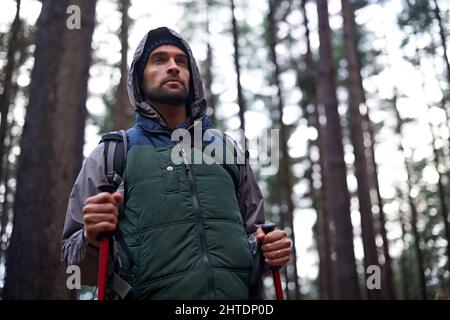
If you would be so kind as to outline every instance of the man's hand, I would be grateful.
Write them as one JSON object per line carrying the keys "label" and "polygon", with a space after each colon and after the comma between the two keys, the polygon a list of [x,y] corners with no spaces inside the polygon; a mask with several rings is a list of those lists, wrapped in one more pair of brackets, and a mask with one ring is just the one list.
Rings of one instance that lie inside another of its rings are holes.
{"label": "man's hand", "polygon": [[258,228],[256,232],[257,240],[262,244],[261,249],[265,258],[265,263],[270,266],[277,267],[281,267],[287,264],[290,258],[292,242],[287,236],[286,232],[281,230],[275,230],[266,234],[264,232],[261,228]]}
{"label": "man's hand", "polygon": [[111,194],[107,192],[103,192],[88,198],[83,209],[83,217],[85,228],[85,235],[87,240],[92,246],[99,247],[99,242],[97,238],[97,234],[104,232],[113,232],[116,228],[119,214],[118,205],[122,200],[123,198],[121,194],[116,192]]}

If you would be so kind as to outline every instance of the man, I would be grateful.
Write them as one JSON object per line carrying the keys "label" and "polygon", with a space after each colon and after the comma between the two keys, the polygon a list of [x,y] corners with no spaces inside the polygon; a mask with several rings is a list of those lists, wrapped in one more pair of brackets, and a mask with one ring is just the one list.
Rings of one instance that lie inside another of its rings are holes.
{"label": "man", "polygon": [[[194,163],[190,160],[199,149],[189,147],[182,150],[182,164],[173,160],[179,155],[174,149],[178,142],[171,139],[176,130],[184,129],[190,134],[195,126],[199,124],[201,133],[206,133],[212,126],[206,114],[206,105],[197,64],[187,43],[176,32],[164,27],[149,31],[137,48],[129,73],[128,86],[130,100],[137,113],[135,126],[126,131],[127,152],[126,167],[117,191],[113,193],[99,192],[99,186],[106,183],[104,152],[104,143],[100,143],[86,160],[71,192],[62,239],[62,259],[68,265],[80,265],[83,283],[95,284],[98,260],[99,233],[119,230],[125,243],[118,247],[118,259],[114,259],[116,273],[132,287],[126,298],[145,299],[248,299],[254,254],[259,240],[267,266],[284,266],[289,260],[291,244],[284,231],[276,230],[265,235],[259,227],[264,221],[262,195],[247,160],[242,164]],[[223,143],[230,138],[218,139],[216,134],[215,143]],[[205,146],[202,140],[200,150]]]}

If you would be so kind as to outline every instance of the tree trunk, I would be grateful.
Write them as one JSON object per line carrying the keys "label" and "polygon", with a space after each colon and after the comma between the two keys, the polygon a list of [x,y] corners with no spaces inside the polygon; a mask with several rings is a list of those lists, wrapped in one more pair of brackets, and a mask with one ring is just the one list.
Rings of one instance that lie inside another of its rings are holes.
{"label": "tree trunk", "polygon": [[[430,132],[432,138],[433,160],[436,170],[438,174],[438,194],[440,206],[441,207],[440,212],[442,216],[444,227],[444,234],[447,244],[446,248],[447,258],[447,267],[450,272],[450,231],[448,211],[447,201],[445,193],[445,189],[442,175],[439,168],[440,164],[440,159],[437,148],[435,147],[436,143],[436,139],[433,130],[432,122],[428,121]],[[425,92],[425,83],[426,82],[422,81],[421,85],[424,92]],[[420,56],[420,52],[416,44],[416,52],[417,56]],[[445,92],[443,92],[443,101],[445,101]],[[427,106],[428,110],[430,110],[430,106]],[[423,66],[422,65],[419,61],[419,66]],[[439,11],[435,14],[439,15]],[[438,8],[437,3],[436,4],[436,8]],[[434,47],[434,44],[431,45]],[[445,102],[444,105],[445,108]]]}
{"label": "tree trunk", "polygon": [[[322,232],[323,238],[323,254],[320,256],[326,260],[321,262],[323,272],[320,275],[321,279],[325,279],[325,296],[329,299],[336,299],[337,288],[334,263],[332,259],[333,250],[331,242],[330,214],[325,204],[327,203],[328,191],[326,175],[327,175],[324,160],[325,144],[323,130],[319,120],[319,106],[317,94],[317,68],[312,56],[310,41],[310,33],[308,23],[308,18],[306,10],[306,0],[301,0],[301,6],[307,49],[305,60],[306,64],[306,70],[305,71],[310,79],[310,83],[306,89],[306,99],[313,107],[313,111],[309,118],[310,125],[317,130],[317,145],[319,149],[319,164],[322,183],[320,190],[321,208],[321,223],[319,228]],[[297,72],[302,72],[297,67]],[[305,108],[305,114],[307,114],[307,108]]]}
{"label": "tree trunk", "polygon": [[115,103],[113,109],[113,113],[112,117],[113,121],[113,131],[117,130],[126,129],[132,124],[133,118],[132,119],[133,111],[129,102],[127,89],[128,67],[127,57],[128,47],[128,40],[129,20],[128,12],[130,5],[130,0],[119,0],[119,9],[122,17],[120,30],[121,52],[120,72],[121,74],[120,79],[115,96]]}
{"label": "tree trunk", "polygon": [[[408,249],[409,251],[409,245],[406,240],[406,224],[405,220],[404,213],[400,211],[400,223],[402,230],[402,234],[403,250],[400,259],[401,271],[402,269],[403,299],[408,301],[410,298],[409,292],[410,284],[409,286],[410,276],[408,258],[408,252],[405,250]],[[403,192],[398,192],[401,198],[403,198]]]}
{"label": "tree trunk", "polygon": [[384,267],[384,275],[386,290],[382,290],[388,300],[396,300],[396,292],[394,280],[394,273],[392,267],[392,261],[389,249],[389,244],[386,229],[386,224],[383,200],[381,196],[378,180],[378,166],[375,160],[375,143],[373,125],[367,112],[364,117],[368,126],[368,133],[370,137],[369,163],[371,176],[371,182],[376,193],[376,197],[379,210],[378,218],[379,220],[379,232],[381,235],[383,243]]}
{"label": "tree trunk", "polygon": [[336,271],[339,294],[338,299],[360,299],[360,295],[353,243],[353,230],[350,215],[349,195],[346,178],[346,168],[342,140],[342,135],[336,95],[336,72],[334,62],[330,28],[328,18],[328,7],[327,0],[317,0],[317,6],[319,26],[320,51],[319,77],[320,99],[325,108],[327,122],[325,133],[326,148],[325,161],[327,184],[330,189],[327,205],[329,212],[333,214],[336,236],[336,252],[337,256]]}
{"label": "tree trunk", "polygon": [[335,252],[335,245],[333,245],[333,234],[331,224],[331,218],[329,208],[327,205],[330,190],[326,183],[328,183],[325,162],[325,145],[323,129],[320,124],[317,97],[314,95],[313,105],[315,105],[313,113],[313,121],[318,131],[318,135],[317,139],[320,152],[319,157],[319,163],[321,172],[322,186],[321,192],[322,198],[323,234],[324,238],[324,247],[326,255],[325,258],[326,259],[325,263],[326,269],[325,269],[327,281],[327,293],[328,299],[337,299],[338,293],[335,262],[332,257]]}
{"label": "tree trunk", "polygon": [[[7,125],[6,136],[4,140],[4,156],[1,165],[3,169],[3,180],[2,182],[4,186],[3,199],[3,203],[1,203],[0,224],[0,264],[4,263],[6,250],[9,243],[9,238],[6,232],[6,227],[8,224],[12,215],[10,208],[13,201],[7,200],[10,198],[14,198],[10,195],[14,194],[14,187],[12,191],[8,182],[10,178],[16,176],[16,162],[13,163],[9,160],[10,152],[13,146],[20,144],[20,137],[16,137],[12,135],[12,129],[16,124],[13,115],[11,120]],[[18,85],[16,84],[11,87],[11,95],[10,99],[14,102],[17,96],[19,89]],[[25,60],[23,56],[25,49],[22,41],[19,50],[21,54],[18,61],[20,66],[22,60]],[[10,110],[9,114],[13,114],[13,110]],[[1,290],[0,295],[1,297]]]}
{"label": "tree trunk", "polygon": [[[13,85],[12,80],[16,65],[16,54],[18,50],[20,33],[22,26],[22,22],[20,19],[20,7],[21,1],[17,0],[16,5],[16,14],[10,29],[10,37],[8,42],[7,61],[6,65],[4,68],[3,89],[2,95],[0,97],[0,113],[1,117],[0,128],[0,163],[4,163],[2,161],[4,155],[5,141],[6,134],[8,125],[7,124],[8,120],[9,106],[11,102],[12,90]],[[3,181],[3,167],[0,165],[0,181]]]}
{"label": "tree trunk", "polygon": [[[422,300],[427,300],[426,285],[425,275],[424,268],[424,263],[422,254],[420,246],[420,239],[419,234],[417,228],[417,215],[418,217],[417,209],[414,202],[409,192],[408,196],[408,200],[410,205],[412,215],[411,224],[413,232],[414,240],[414,245],[417,258],[418,262],[419,275],[420,283],[420,292]],[[409,184],[411,183],[408,178]]]}
{"label": "tree trunk", "polygon": [[[433,160],[436,170],[438,174],[438,195],[441,209],[440,209],[443,221],[444,227],[444,234],[447,244],[446,248],[447,258],[447,268],[450,272],[450,233],[449,216],[444,184],[442,175],[439,168],[440,162],[438,151],[435,146],[436,139],[433,131],[433,127],[430,121],[428,121],[430,132],[432,139],[433,156]],[[443,28],[442,21],[440,17],[440,11],[438,5],[436,1],[434,1],[435,5],[435,9],[434,9],[436,17],[439,23],[440,33],[442,45],[444,49],[444,59],[446,63],[447,67],[449,83],[450,86],[450,67],[449,62],[447,56],[447,49],[445,36],[445,32]],[[446,94],[447,93],[443,92],[442,105],[445,111]],[[418,47],[416,43],[416,53],[420,58],[420,52]],[[424,92],[425,92],[425,83],[426,82],[422,81],[421,85]],[[423,63],[419,62],[419,66],[421,67]],[[435,47],[435,45],[432,41],[432,47]],[[448,120],[448,114],[446,111],[447,118]],[[428,112],[430,108],[428,105]]]}
{"label": "tree trunk", "polygon": [[[433,127],[430,121],[428,121],[430,132],[432,139],[433,156],[433,160],[436,170],[438,174],[438,194],[440,206],[441,207],[440,212],[442,216],[444,227],[444,236],[446,240],[447,244],[446,248],[447,260],[447,269],[450,270],[450,229],[448,215],[448,208],[446,200],[445,189],[442,175],[439,169],[440,161],[438,151],[435,146],[436,139],[433,131]],[[445,35],[442,26],[442,21],[440,20],[439,9],[436,1],[435,3],[435,12],[439,22],[440,27],[441,35]],[[416,53],[420,58],[420,52],[418,47],[416,43]],[[446,53],[445,36],[442,40],[444,49]],[[421,85],[425,93],[425,83],[426,82],[422,81]],[[445,94],[443,91],[443,102],[445,99]],[[419,61],[419,65],[421,68],[422,63]],[[445,54],[445,59],[448,64],[447,58]],[[428,106],[428,110],[431,108]],[[434,44],[431,45],[434,47]]]}
{"label": "tree trunk", "polygon": [[[11,216],[10,211],[11,203],[9,199],[11,192],[10,187],[8,183],[9,178],[14,175],[16,170],[11,170],[11,164],[8,158],[8,156],[13,145],[13,138],[11,134],[11,128],[15,125],[13,121],[9,126],[8,130],[9,136],[8,142],[5,146],[5,156],[3,160],[2,166],[4,167],[4,185],[3,202],[1,205],[1,216],[0,221],[1,225],[0,230],[0,264],[4,264],[6,251],[9,245],[9,238],[6,232],[6,228],[10,220]],[[0,295],[1,297],[2,290],[0,290]]]}
{"label": "tree trunk", "polygon": [[[17,180],[17,189],[14,207],[13,231],[7,257],[6,282],[3,294],[4,299],[64,299],[72,296],[66,285],[67,275],[60,260],[60,240],[69,194],[74,181],[75,152],[77,145],[85,143],[76,139],[76,133],[84,123],[80,123],[79,113],[85,108],[91,53],[90,45],[95,22],[95,9],[96,1],[86,0],[69,1],[44,1],[38,22],[35,38],[36,43],[35,62],[31,77],[30,95],[22,138]],[[81,29],[69,30],[71,16],[66,13],[67,8],[73,4],[79,6],[81,14]]]}
{"label": "tree trunk", "polygon": [[430,121],[428,121],[429,126],[432,139],[433,157],[433,161],[435,165],[436,170],[438,174],[438,192],[439,200],[444,227],[445,238],[447,243],[446,249],[447,257],[447,268],[450,272],[450,234],[449,217],[448,210],[447,201],[445,193],[445,189],[442,175],[439,169],[440,163],[438,152],[435,145],[436,139],[434,134],[432,125]]}
{"label": "tree trunk", "polygon": [[446,66],[447,72],[447,79],[449,87],[450,85],[450,64],[448,56],[448,51],[446,39],[446,33],[441,16],[440,9],[438,5],[437,0],[433,0],[434,4],[434,11],[435,17],[438,22],[439,28],[439,35],[441,40],[441,44],[443,48],[443,58]]}
{"label": "tree trunk", "polygon": [[213,55],[212,48],[210,42],[210,33],[209,29],[210,19],[210,5],[208,0],[206,0],[206,23],[205,30],[207,34],[207,43],[206,47],[207,51],[206,59],[204,63],[205,85],[205,94],[207,102],[208,109],[207,114],[211,119],[214,124],[216,124],[215,110],[217,97],[213,93],[212,91],[213,75],[212,71],[213,67]]}
{"label": "tree trunk", "polygon": [[239,110],[240,128],[244,133],[245,127],[245,119],[244,115],[247,107],[246,104],[246,100],[243,93],[243,89],[241,83],[241,66],[239,60],[240,56],[239,45],[239,32],[235,15],[235,7],[234,0],[229,0],[231,1],[232,21],[233,47],[234,45],[234,62],[237,80],[237,89]]}
{"label": "tree trunk", "polygon": [[[13,84],[12,79],[17,63],[16,53],[21,51],[19,47],[20,45],[20,35],[23,24],[20,18],[20,5],[21,1],[17,0],[16,5],[16,14],[10,29],[10,37],[7,46],[7,62],[4,68],[3,86],[3,91],[0,97],[0,110],[1,114],[0,135],[0,183],[4,183],[3,203],[0,218],[0,264],[3,259],[3,252],[6,248],[7,244],[6,233],[6,226],[9,220],[9,214],[7,206],[9,193],[8,178],[9,180],[9,164],[8,157],[12,144],[11,145],[10,127],[14,124],[8,123],[8,115],[10,112],[9,106],[15,98],[17,91]],[[3,237],[5,234],[5,242],[3,245]],[[8,142],[7,139],[7,135],[9,135]]]}
{"label": "tree trunk", "polygon": [[292,259],[294,274],[294,285],[295,289],[294,296],[295,299],[301,299],[300,285],[298,280],[297,257],[295,246],[295,236],[293,219],[293,215],[295,208],[292,198],[293,191],[290,170],[291,166],[287,143],[288,139],[288,134],[287,129],[282,120],[284,104],[280,78],[280,69],[278,64],[276,51],[275,48],[277,43],[276,28],[274,13],[275,8],[272,0],[270,0],[269,3],[268,24],[268,37],[270,57],[272,61],[274,68],[273,80],[277,89],[277,94],[278,123],[280,134],[281,158],[280,165],[282,180],[282,186],[284,193],[284,202],[287,207],[286,217],[287,225],[291,228],[292,232],[291,237],[293,242],[292,253]]}
{"label": "tree trunk", "polygon": [[[0,221],[1,225],[0,230],[0,266],[4,266],[6,263],[6,251],[9,245],[9,238],[6,232],[6,228],[10,220],[10,204],[8,198],[10,195],[10,189],[8,183],[7,185],[7,180],[10,175],[10,166],[8,162],[7,161],[4,172],[5,178],[5,183],[3,197],[4,195],[4,200],[1,204],[2,216],[1,214]],[[0,297],[2,294],[4,288],[0,288]],[[9,144],[6,148],[9,149],[5,152],[9,152],[10,146]],[[0,279],[4,280],[4,274]]]}
{"label": "tree trunk", "polygon": [[[405,156],[404,160],[404,164],[407,171],[407,175],[408,177],[407,181],[408,185],[407,196],[411,211],[411,227],[413,232],[415,253],[416,253],[418,264],[418,271],[420,283],[420,294],[421,299],[426,300],[427,298],[426,287],[426,283],[424,271],[424,265],[423,258],[419,243],[420,239],[419,234],[417,228],[417,218],[418,214],[416,206],[414,200],[411,196],[412,184],[413,186],[412,175],[413,177],[412,169]],[[395,92],[393,107],[396,115],[397,121],[396,131],[399,136],[402,137],[402,120],[397,108],[396,101],[397,95]],[[402,145],[400,142],[399,146],[401,153],[404,154],[404,150]]]}
{"label": "tree trunk", "polygon": [[[319,206],[319,201],[317,195],[311,195],[313,206],[317,213],[317,218],[316,222],[313,227],[313,233],[314,239],[316,243],[318,253],[319,261],[318,267],[319,269],[318,277],[319,287],[319,300],[323,300],[328,299],[327,285],[328,279],[327,280],[326,252],[324,244],[323,229],[323,215],[321,215],[321,210]],[[313,179],[309,177],[310,183],[311,189],[312,187]],[[316,193],[313,189],[310,193]]]}
{"label": "tree trunk", "polygon": [[[363,119],[360,112],[360,105],[365,105],[365,100],[360,71],[360,66],[356,44],[356,34],[354,16],[353,10],[348,0],[341,0],[343,20],[345,56],[347,61],[348,76],[349,106],[349,115],[350,135],[353,146],[355,158],[354,165],[358,187],[357,191],[361,218],[361,230],[364,252],[364,261],[365,269],[372,265],[379,266],[377,249],[375,239],[375,234],[370,191],[369,178],[366,154],[366,148],[364,144],[363,129],[362,125]],[[367,295],[368,299],[381,299],[381,291],[377,289],[371,289],[367,288]],[[370,277],[370,273],[366,273],[366,280]]]}

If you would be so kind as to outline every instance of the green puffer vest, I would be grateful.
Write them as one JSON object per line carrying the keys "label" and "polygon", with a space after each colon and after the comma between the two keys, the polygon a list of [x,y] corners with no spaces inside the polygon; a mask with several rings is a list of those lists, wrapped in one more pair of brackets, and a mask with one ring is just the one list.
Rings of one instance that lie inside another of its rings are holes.
{"label": "green puffer vest", "polygon": [[[218,164],[174,164],[171,159],[172,147],[156,148],[151,145],[135,145],[128,151],[126,168],[124,173],[125,187],[125,198],[124,211],[119,221],[119,226],[136,263],[132,267],[125,254],[121,251],[122,268],[120,274],[132,286],[131,297],[135,299],[249,299],[249,285],[253,262],[250,248],[236,196],[233,180],[224,168]],[[232,165],[233,170],[238,170],[237,165]],[[192,149],[192,154],[199,151]]]}

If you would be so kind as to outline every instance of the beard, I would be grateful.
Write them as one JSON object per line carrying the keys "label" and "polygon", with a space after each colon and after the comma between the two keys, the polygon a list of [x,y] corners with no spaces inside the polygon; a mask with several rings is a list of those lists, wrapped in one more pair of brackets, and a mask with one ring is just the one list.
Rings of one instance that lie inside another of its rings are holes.
{"label": "beard", "polygon": [[153,101],[170,105],[178,105],[185,102],[190,94],[183,84],[178,92],[171,92],[165,88],[164,89],[164,84],[157,88],[144,88],[144,94],[147,101]]}

